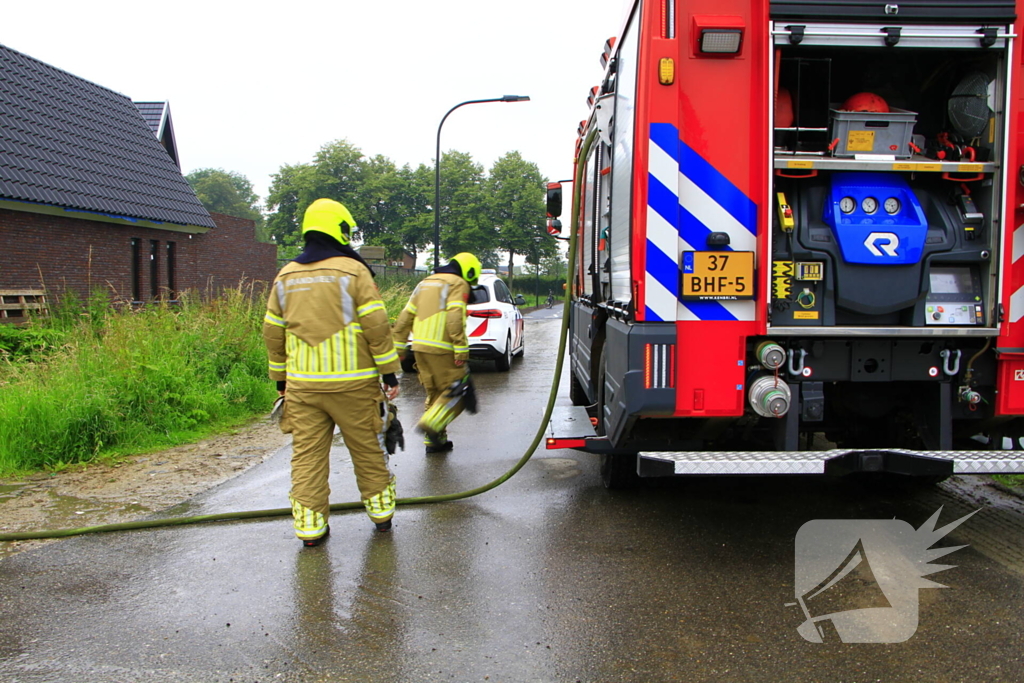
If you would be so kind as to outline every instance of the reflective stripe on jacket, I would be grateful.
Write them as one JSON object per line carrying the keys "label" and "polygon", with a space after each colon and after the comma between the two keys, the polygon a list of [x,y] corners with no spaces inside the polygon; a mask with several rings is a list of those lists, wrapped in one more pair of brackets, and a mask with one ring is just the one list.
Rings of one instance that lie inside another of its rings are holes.
{"label": "reflective stripe on jacket", "polygon": [[[460,276],[446,273],[435,273],[419,283],[397,321],[394,330],[395,346],[402,349],[411,347],[415,353],[454,353],[457,360],[468,359],[468,343],[465,331],[466,305],[469,295],[469,285]],[[410,331],[412,336],[410,345]]]}
{"label": "reflective stripe on jacket", "polygon": [[270,377],[274,380],[288,380],[288,388],[311,391],[343,391],[357,381],[378,381],[378,375],[400,372],[398,357],[391,338],[386,309],[370,274],[364,265],[351,258],[335,257],[307,264],[289,263],[278,274],[269,297],[263,327],[264,340],[268,351]]}

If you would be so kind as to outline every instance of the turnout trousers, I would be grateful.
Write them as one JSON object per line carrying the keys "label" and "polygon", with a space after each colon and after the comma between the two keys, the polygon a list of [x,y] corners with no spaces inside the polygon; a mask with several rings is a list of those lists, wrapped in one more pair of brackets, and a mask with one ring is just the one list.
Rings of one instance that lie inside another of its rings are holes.
{"label": "turnout trousers", "polygon": [[454,365],[454,353],[433,354],[418,352],[416,356],[416,365],[419,379],[426,391],[425,412],[417,427],[426,433],[429,441],[433,434],[440,444],[447,440],[446,427],[463,411],[464,403],[461,398],[453,399],[446,394],[452,384],[462,379],[468,373],[468,365],[458,366]]}
{"label": "turnout trousers", "polygon": [[287,389],[284,419],[293,436],[293,452],[291,464],[291,489],[290,496],[296,533],[302,539],[317,538],[326,532],[329,504],[330,452],[335,424],[338,426],[351,457],[361,498],[372,522],[382,522],[392,518],[395,508],[395,478],[390,472],[384,442],[387,420],[387,403],[379,384],[375,379],[343,392],[315,392]]}

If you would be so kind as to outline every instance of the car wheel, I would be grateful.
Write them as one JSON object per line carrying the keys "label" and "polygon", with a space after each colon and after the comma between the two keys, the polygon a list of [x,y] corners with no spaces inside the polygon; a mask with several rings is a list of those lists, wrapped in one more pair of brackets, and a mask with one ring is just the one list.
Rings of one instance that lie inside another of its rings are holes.
{"label": "car wheel", "polygon": [[511,336],[509,335],[506,340],[505,348],[503,354],[495,360],[496,370],[505,372],[509,370],[511,366]]}

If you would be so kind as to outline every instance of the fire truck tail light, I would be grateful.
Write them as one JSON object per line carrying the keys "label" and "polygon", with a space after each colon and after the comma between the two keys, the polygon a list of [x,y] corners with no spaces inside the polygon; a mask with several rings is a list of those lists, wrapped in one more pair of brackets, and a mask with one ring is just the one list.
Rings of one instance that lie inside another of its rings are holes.
{"label": "fire truck tail light", "polygon": [[700,39],[700,52],[707,54],[734,54],[739,52],[742,42],[742,30],[732,29],[702,29]]}
{"label": "fire truck tail light", "polygon": [[644,388],[649,389],[655,389],[674,388],[674,345],[664,344],[646,344],[644,350]]}

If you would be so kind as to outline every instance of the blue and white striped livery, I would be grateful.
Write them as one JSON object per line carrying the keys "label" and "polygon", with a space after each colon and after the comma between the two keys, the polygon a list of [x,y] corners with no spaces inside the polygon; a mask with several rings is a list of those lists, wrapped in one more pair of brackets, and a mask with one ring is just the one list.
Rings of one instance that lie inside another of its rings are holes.
{"label": "blue and white striped livery", "polygon": [[675,125],[655,122],[651,125],[649,145],[646,268],[645,279],[645,319],[649,321],[706,320],[755,320],[755,301],[679,301],[681,252],[706,250],[706,237],[713,232],[726,232],[731,240],[727,250],[756,251],[757,205],[702,157],[682,141]]}

